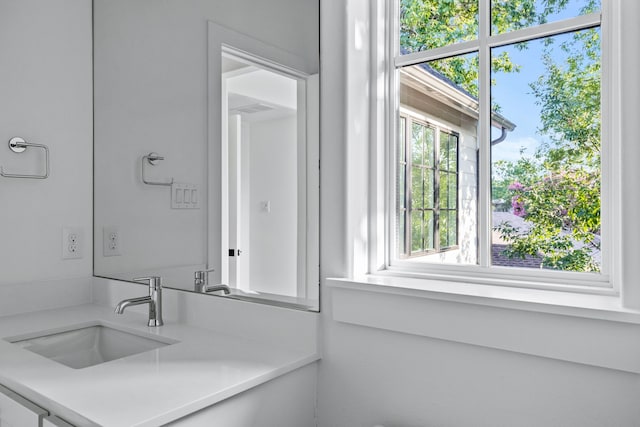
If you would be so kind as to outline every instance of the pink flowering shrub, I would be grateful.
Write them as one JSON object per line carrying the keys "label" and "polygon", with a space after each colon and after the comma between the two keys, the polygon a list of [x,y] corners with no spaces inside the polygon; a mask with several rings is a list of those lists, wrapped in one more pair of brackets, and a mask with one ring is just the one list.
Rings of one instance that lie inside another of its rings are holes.
{"label": "pink flowering shrub", "polygon": [[515,191],[519,191],[524,190],[524,185],[517,181],[515,181],[508,186],[508,190]]}
{"label": "pink flowering shrub", "polygon": [[510,257],[540,256],[543,260],[542,265],[546,268],[579,271],[599,271],[599,266],[591,254],[600,250],[600,241],[598,237],[600,233],[600,176],[598,170],[576,170],[566,170],[533,179],[524,184],[519,180],[512,181],[507,188],[511,196],[512,214],[527,220],[528,229],[524,231],[509,225],[502,224],[495,228],[500,232],[501,238],[510,245],[503,253]]}
{"label": "pink flowering shrub", "polygon": [[524,203],[523,199],[521,195],[515,195],[517,196],[513,196],[511,204],[512,206],[513,214],[520,217],[524,217],[526,216],[526,212]]}
{"label": "pink flowering shrub", "polygon": [[515,193],[512,197],[511,202],[512,210],[513,214],[519,217],[526,217],[525,200],[524,194],[526,189],[525,189],[524,185],[517,181],[515,181],[508,186],[508,190]]}

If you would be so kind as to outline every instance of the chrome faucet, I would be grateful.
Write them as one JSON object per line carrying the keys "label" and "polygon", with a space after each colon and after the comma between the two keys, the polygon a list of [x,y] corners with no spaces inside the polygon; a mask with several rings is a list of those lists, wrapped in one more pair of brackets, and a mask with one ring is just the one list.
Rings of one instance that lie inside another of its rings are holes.
{"label": "chrome faucet", "polygon": [[224,295],[229,295],[231,292],[229,286],[224,284],[219,284],[215,285],[205,285],[202,291],[202,292],[207,293],[219,291],[223,291]]}
{"label": "chrome faucet", "polygon": [[214,271],[214,269],[195,271],[194,276],[194,290],[197,292],[206,293],[219,291],[223,291],[227,295],[231,293],[230,288],[226,285],[222,284],[214,285],[208,285],[207,282],[208,273]]}
{"label": "chrome faucet", "polygon": [[206,282],[207,284],[208,273],[216,270],[212,269],[195,271],[194,274],[194,290],[197,292],[205,292]]}
{"label": "chrome faucet", "polygon": [[151,277],[137,278],[132,279],[135,281],[148,281],[149,285],[149,296],[126,299],[117,304],[115,311],[118,314],[122,314],[127,307],[144,304],[149,304],[149,315],[148,326],[152,327],[161,326],[163,325],[162,312],[162,277],[152,276]]}

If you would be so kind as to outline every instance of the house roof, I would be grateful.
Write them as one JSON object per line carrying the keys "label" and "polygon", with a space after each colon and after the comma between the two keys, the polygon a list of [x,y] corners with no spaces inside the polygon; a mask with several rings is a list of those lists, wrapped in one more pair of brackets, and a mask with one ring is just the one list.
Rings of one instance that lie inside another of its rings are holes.
{"label": "house roof", "polygon": [[[446,76],[431,67],[425,63],[421,63],[417,65],[401,68],[401,81],[409,86],[426,94],[476,119],[479,117],[479,104],[478,99],[462,87]],[[492,112],[492,126],[505,131],[513,131],[517,125],[498,112]]]}
{"label": "house roof", "polygon": [[516,228],[524,232],[529,231],[530,224],[521,217],[515,215],[509,212],[502,212],[494,211],[492,214],[492,224],[493,226],[491,251],[492,255],[492,265],[496,266],[511,267],[538,268],[543,268],[542,265],[543,258],[540,256],[532,256],[528,255],[524,258],[516,257],[511,258],[503,253],[509,247],[508,243],[501,239],[499,234],[494,228],[505,222],[509,223]]}
{"label": "house roof", "polygon": [[508,247],[508,245],[495,243],[491,245],[492,258],[491,261],[492,266],[508,267],[533,268],[546,268],[542,266],[543,258],[539,256],[533,256],[527,255],[524,259],[517,257],[510,258],[503,253]]}

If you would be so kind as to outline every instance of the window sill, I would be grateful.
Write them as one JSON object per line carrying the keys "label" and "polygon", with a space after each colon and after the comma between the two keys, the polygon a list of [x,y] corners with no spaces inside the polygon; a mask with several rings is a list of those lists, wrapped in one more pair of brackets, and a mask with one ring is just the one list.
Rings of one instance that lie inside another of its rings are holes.
{"label": "window sill", "polygon": [[353,279],[339,278],[328,279],[328,286],[372,292],[407,296],[511,309],[628,323],[640,324],[640,310],[627,309],[622,306],[621,299],[617,294],[606,295],[588,294],[555,290],[547,290],[469,283],[462,282],[375,274],[376,275],[364,275]]}
{"label": "window sill", "polygon": [[353,279],[328,279],[324,310],[336,322],[432,339],[444,340],[580,364],[640,374],[640,312],[621,308],[619,297],[530,289],[521,289],[422,279],[370,275]]}

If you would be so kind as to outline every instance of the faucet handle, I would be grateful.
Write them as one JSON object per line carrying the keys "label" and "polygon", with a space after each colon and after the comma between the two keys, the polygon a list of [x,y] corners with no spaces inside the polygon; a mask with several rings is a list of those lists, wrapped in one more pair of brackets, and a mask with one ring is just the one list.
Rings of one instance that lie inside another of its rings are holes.
{"label": "faucet handle", "polygon": [[210,269],[202,270],[198,270],[194,272],[194,278],[204,280],[207,274],[207,273],[215,271],[214,267]]}
{"label": "faucet handle", "polygon": [[150,288],[157,289],[161,288],[162,286],[162,278],[158,276],[149,276],[151,277],[146,277],[134,278],[131,280],[139,282],[144,282],[144,281],[148,282]]}

